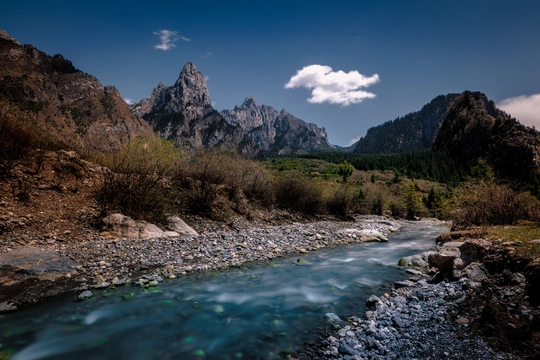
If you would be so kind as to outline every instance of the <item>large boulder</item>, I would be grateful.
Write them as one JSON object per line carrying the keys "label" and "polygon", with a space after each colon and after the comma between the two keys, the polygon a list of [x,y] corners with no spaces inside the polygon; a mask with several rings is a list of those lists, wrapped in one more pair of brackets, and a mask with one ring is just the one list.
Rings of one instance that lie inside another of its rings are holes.
{"label": "large boulder", "polygon": [[[164,231],[155,225],[144,221],[136,221],[126,215],[118,214],[112,214],[106,217],[102,221],[102,230],[119,237],[144,239],[162,237],[179,237],[180,233],[176,231]],[[188,230],[187,228],[183,230],[182,234],[186,234]],[[182,221],[178,217],[176,224],[181,224],[177,221]],[[193,229],[186,225],[191,230],[196,233]],[[175,227],[181,229],[181,226]]]}
{"label": "large boulder", "polygon": [[118,213],[109,215],[102,220],[102,230],[106,231],[112,234],[120,237],[133,238],[139,238],[140,228],[138,223],[130,217]]}
{"label": "large boulder", "polygon": [[430,265],[436,267],[439,271],[444,272],[451,272],[454,267],[454,261],[460,258],[461,253],[459,247],[464,243],[458,242],[448,242],[443,245],[437,252],[429,255],[428,258]]}
{"label": "large boulder", "polygon": [[194,229],[187,224],[180,218],[177,216],[172,216],[168,218],[169,223],[167,227],[168,230],[173,231],[181,235],[186,235],[196,237],[199,235]]}

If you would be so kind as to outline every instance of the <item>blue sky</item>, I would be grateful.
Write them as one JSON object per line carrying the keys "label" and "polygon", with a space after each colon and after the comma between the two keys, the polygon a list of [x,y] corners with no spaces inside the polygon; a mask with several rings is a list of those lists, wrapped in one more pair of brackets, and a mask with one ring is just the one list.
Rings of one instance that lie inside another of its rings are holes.
{"label": "blue sky", "polygon": [[[331,143],[344,145],[364,134],[368,128],[419,109],[437,95],[468,90],[480,90],[525,124],[540,124],[540,1],[456,0],[404,1],[319,1],[315,0],[263,1],[54,1],[17,1],[4,1],[0,15],[0,27],[22,43],[28,43],[51,55],[61,53],[83,71],[96,76],[103,84],[116,86],[124,98],[136,101],[148,96],[161,80],[166,85],[173,85],[184,64],[190,60],[207,76],[211,99],[217,110],[233,108],[248,96],[255,96],[259,104],[268,104],[279,110],[283,108],[299,118],[326,128]],[[169,42],[162,43],[161,35],[169,35]]]}

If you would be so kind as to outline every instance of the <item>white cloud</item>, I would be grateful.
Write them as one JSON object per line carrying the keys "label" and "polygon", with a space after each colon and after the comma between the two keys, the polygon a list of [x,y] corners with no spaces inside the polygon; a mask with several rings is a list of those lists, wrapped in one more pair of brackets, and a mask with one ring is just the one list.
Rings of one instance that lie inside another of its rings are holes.
{"label": "white cloud", "polygon": [[212,52],[207,52],[201,57],[204,59],[210,58],[213,54]]}
{"label": "white cloud", "polygon": [[172,48],[176,47],[175,42],[179,40],[182,40],[186,42],[192,42],[192,40],[186,37],[179,35],[177,31],[165,30],[161,30],[157,32],[152,33],[160,37],[161,43],[154,46],[154,48],[166,51]]}
{"label": "white cloud", "polygon": [[129,98],[125,98],[123,99],[128,105],[132,105],[133,104],[133,100]]}
{"label": "white cloud", "polygon": [[497,106],[501,109],[517,119],[523,124],[529,126],[535,126],[538,130],[540,127],[540,94],[534,94],[529,96],[525,95],[512,98],[508,98],[501,101]]}
{"label": "white cloud", "polygon": [[308,102],[313,103],[320,103],[327,102],[333,104],[339,104],[343,106],[359,103],[366,99],[374,98],[377,95],[360,89],[368,87],[379,82],[379,77],[376,73],[370,77],[361,74],[357,71],[353,70],[347,73],[341,70],[337,71],[333,71],[332,67],[321,65],[309,65],[298,71],[289,81],[284,87],[287,89],[302,87],[310,89],[312,92]]}
{"label": "white cloud", "polygon": [[207,75],[204,75],[204,79],[207,83],[210,79],[211,78]]}
{"label": "white cloud", "polygon": [[348,142],[347,146],[351,146],[352,145],[360,140],[361,136],[359,136],[357,137],[352,139]]}

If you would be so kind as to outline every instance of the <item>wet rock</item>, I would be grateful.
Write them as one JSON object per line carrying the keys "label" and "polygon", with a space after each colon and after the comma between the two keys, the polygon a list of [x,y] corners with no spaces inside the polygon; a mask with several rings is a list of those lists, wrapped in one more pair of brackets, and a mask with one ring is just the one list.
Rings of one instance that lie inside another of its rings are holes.
{"label": "wet rock", "polygon": [[382,302],[380,298],[374,295],[371,295],[366,301],[366,305],[370,307],[373,307],[377,305],[378,304],[382,304]]}
{"label": "wet rock", "polygon": [[93,293],[91,291],[87,290],[88,291],[84,291],[80,294],[79,295],[79,300],[84,300],[88,299],[93,296]]}

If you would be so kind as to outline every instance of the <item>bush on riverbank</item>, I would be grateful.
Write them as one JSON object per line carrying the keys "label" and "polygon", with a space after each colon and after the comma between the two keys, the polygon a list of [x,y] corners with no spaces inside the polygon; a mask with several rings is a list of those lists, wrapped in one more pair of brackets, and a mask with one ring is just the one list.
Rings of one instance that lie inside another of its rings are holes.
{"label": "bush on riverbank", "polygon": [[189,156],[169,142],[153,136],[132,140],[115,153],[98,157],[96,161],[112,170],[104,174],[94,193],[94,197],[103,215],[120,212],[133,218],[164,223],[168,214],[190,213],[225,219],[235,213],[248,216],[255,207],[276,207],[311,215],[316,214],[326,214],[344,216],[354,213],[369,214],[385,214],[417,216],[422,214],[423,208],[420,198],[428,194],[416,182],[408,184],[408,179],[402,178],[391,172],[359,172],[355,170],[344,182],[338,165],[325,163],[319,160],[291,159],[274,159],[256,162],[236,154],[213,149],[200,150]]}
{"label": "bush on riverbank", "polygon": [[476,180],[467,182],[460,188],[455,191],[452,201],[452,209],[450,213],[451,218],[454,222],[454,228],[459,229],[468,228],[474,226],[505,225],[514,225],[520,220],[540,220],[540,202],[528,192],[521,192],[513,188],[507,184],[498,184],[493,180]]}

